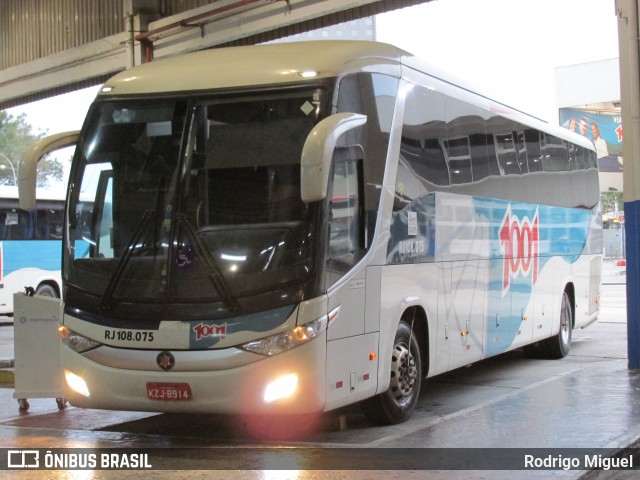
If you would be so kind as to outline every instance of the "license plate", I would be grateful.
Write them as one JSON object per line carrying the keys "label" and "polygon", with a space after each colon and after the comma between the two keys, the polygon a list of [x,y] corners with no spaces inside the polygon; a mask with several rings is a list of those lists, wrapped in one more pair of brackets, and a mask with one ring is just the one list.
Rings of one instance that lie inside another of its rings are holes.
{"label": "license plate", "polygon": [[185,383],[147,383],[146,387],[148,400],[173,401],[191,401],[192,396],[189,384]]}

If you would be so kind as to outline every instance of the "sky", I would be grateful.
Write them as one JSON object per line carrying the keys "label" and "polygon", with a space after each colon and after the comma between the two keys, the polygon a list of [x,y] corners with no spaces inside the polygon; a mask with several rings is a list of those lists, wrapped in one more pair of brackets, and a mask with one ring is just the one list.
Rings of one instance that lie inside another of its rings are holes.
{"label": "sky", "polygon": [[418,6],[395,11],[379,16],[376,23],[377,40],[392,43],[468,81],[482,93],[550,122],[558,122],[555,75],[555,67],[591,62],[619,57],[615,0],[437,0]]}
{"label": "sky", "polygon": [[32,127],[36,133],[44,133],[51,134],[80,129],[85,116],[91,103],[97,95],[100,86],[95,86],[43,100],[18,106],[7,110],[9,114],[16,117],[24,112],[27,116],[27,121]]}
{"label": "sky", "polygon": [[[617,20],[613,0],[436,0],[425,4],[379,15],[376,20],[377,40],[393,44],[444,68],[455,75],[466,79],[482,93],[550,122],[558,122],[555,88],[555,67],[614,58],[618,57]],[[51,134],[80,128],[90,103],[96,96],[99,86],[49,99],[8,109],[13,117],[23,112],[27,114],[27,120],[36,131]]]}

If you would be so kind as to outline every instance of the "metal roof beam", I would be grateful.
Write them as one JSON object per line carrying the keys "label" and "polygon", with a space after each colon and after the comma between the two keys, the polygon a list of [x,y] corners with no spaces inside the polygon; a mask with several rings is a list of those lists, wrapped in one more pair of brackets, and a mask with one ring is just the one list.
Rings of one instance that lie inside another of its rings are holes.
{"label": "metal roof beam", "polygon": [[0,71],[0,107],[10,105],[12,100],[27,98],[44,90],[52,90],[99,77],[105,77],[125,69],[127,64],[126,47],[128,35],[124,32],[30,62]]}
{"label": "metal roof beam", "polygon": [[[153,58],[160,58],[229,43],[242,38],[253,36],[276,29],[293,25],[338,12],[352,9],[379,2],[381,0],[289,0],[287,1],[270,1],[230,16],[225,14],[219,18],[211,17],[204,22],[197,25],[188,25],[182,28],[167,31],[164,35],[160,33],[153,41]],[[159,30],[181,18],[186,19],[194,14],[203,15],[208,11],[220,8],[220,1],[213,4],[149,24],[149,30]]]}

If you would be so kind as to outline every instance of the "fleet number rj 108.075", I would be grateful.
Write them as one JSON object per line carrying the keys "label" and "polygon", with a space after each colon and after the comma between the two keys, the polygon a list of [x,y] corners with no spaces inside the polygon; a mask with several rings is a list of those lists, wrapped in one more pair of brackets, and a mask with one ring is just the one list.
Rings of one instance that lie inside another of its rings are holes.
{"label": "fleet number rj 108.075", "polygon": [[154,339],[154,332],[150,331],[124,330],[105,330],[104,335],[104,340],[132,341],[130,342],[152,342]]}

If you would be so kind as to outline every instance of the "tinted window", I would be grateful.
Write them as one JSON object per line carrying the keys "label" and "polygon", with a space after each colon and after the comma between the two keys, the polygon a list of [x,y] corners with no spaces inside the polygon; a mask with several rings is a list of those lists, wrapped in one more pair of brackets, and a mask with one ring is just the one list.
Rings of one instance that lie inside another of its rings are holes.
{"label": "tinted window", "polygon": [[526,142],[525,135],[523,130],[519,129],[516,135],[517,141],[517,159],[519,168],[521,173],[528,173],[528,164],[527,157]]}
{"label": "tinted window", "polygon": [[395,208],[402,208],[403,202],[411,201],[426,194],[431,190],[430,186],[444,186],[450,184],[449,170],[447,165],[443,140],[446,134],[446,126],[444,104],[444,97],[440,94],[422,87],[412,86],[406,96],[400,155],[396,185],[396,194],[397,200]]}
{"label": "tinted window", "polygon": [[492,175],[499,175],[500,173],[495,154],[495,147],[493,143],[493,139],[489,138],[485,133],[476,133],[469,136],[470,145],[473,176],[475,182]]}
{"label": "tinted window", "polygon": [[[459,184],[468,183],[479,180],[488,174],[486,143],[482,141],[482,137],[486,135],[485,123],[482,110],[466,103],[452,98],[446,98],[445,105],[447,122],[446,139],[450,175],[452,184]],[[471,150],[471,137],[474,137],[474,151]]]}
{"label": "tinted window", "polygon": [[471,160],[469,139],[468,135],[463,137],[451,138],[444,141],[447,153],[449,164],[451,180],[451,184],[458,184],[469,183],[473,181],[473,177],[471,167]]}
{"label": "tinted window", "polygon": [[373,236],[383,180],[391,126],[398,85],[398,79],[389,76],[377,74],[360,73],[348,76],[342,79],[339,85],[339,91],[337,111],[359,113],[367,116],[367,121],[364,126],[346,132],[339,140],[339,147],[361,146],[364,153],[363,172],[365,221],[366,245]]}
{"label": "tinted window", "polygon": [[365,252],[363,245],[364,227],[363,222],[362,193],[362,150],[358,148],[339,149],[334,152],[333,172],[330,181],[329,224],[329,234],[325,281],[325,287],[329,288],[355,265],[362,257]]}
{"label": "tinted window", "polygon": [[541,155],[540,132],[534,129],[524,129],[524,135],[528,169],[529,172],[543,171]]}
{"label": "tinted window", "polygon": [[500,168],[501,174],[505,175],[521,173],[517,150],[517,134],[518,124],[512,121],[496,115],[487,118],[486,126],[488,135],[492,136],[495,149],[495,153]]}
{"label": "tinted window", "polygon": [[596,156],[595,152],[589,150],[583,147],[579,146],[574,146],[575,152],[575,159],[576,163],[574,168],[580,169],[597,168],[596,160]]}
{"label": "tinted window", "polygon": [[569,157],[566,143],[557,137],[547,134],[542,134],[542,145],[541,149],[543,161],[544,170],[549,172],[560,171],[569,171]]}

